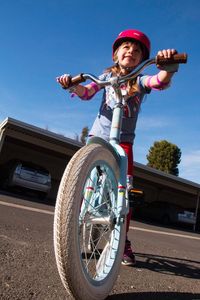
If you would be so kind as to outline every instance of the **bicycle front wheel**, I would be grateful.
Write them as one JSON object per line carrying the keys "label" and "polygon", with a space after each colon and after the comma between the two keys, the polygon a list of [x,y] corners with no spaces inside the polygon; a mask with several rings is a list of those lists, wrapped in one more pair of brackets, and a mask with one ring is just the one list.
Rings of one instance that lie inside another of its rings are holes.
{"label": "bicycle front wheel", "polygon": [[125,238],[125,222],[118,222],[117,190],[119,175],[119,166],[114,156],[106,147],[96,144],[90,144],[79,150],[70,161],[65,171],[59,188],[55,211],[54,224],[54,244],[57,266],[62,281],[67,291],[77,300],[96,300],[105,299],[110,292],[114,284],[119,271]]}

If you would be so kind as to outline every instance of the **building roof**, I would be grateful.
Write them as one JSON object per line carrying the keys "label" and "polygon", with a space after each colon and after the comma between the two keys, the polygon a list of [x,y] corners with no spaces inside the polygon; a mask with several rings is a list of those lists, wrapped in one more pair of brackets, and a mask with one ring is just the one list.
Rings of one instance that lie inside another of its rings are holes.
{"label": "building roof", "polygon": [[200,192],[200,184],[193,182],[177,176],[169,174],[166,173],[147,166],[136,162],[134,162],[135,170],[134,174],[138,177],[142,177],[144,179],[153,182],[151,183],[167,186],[174,189],[181,190],[181,191],[196,195]]}
{"label": "building roof", "polygon": [[17,131],[21,131],[32,136],[36,135],[38,138],[47,139],[51,139],[53,143],[54,142],[57,142],[66,143],[79,148],[82,146],[82,143],[73,139],[65,137],[63,135],[52,132],[47,129],[43,129],[39,127],[20,121],[9,117],[8,117],[1,123],[0,124],[0,131],[1,131],[6,128],[11,128]]}

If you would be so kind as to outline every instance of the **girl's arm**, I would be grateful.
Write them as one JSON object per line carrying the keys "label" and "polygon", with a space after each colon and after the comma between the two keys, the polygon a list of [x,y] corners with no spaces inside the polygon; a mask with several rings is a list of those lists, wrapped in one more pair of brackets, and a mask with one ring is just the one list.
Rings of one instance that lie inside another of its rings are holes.
{"label": "girl's arm", "polygon": [[[161,66],[157,65],[157,66],[161,71],[159,72],[155,75],[151,76],[147,76],[144,81],[144,85],[148,88],[161,90],[167,87],[169,84],[174,73],[178,71],[178,64],[171,64],[173,65],[169,65]],[[162,56],[166,58],[169,58],[178,52],[174,49],[167,49],[169,50],[164,50],[158,51],[158,54],[156,55]]]}
{"label": "girl's arm", "polygon": [[[90,100],[100,89],[100,88],[97,84],[92,82],[84,86],[80,84],[77,85],[71,88],[69,88],[69,91],[75,95],[79,96],[82,100]],[[62,87],[67,89],[69,85],[70,81],[70,77],[71,78],[69,74],[65,74],[57,78],[57,82],[61,84]]]}

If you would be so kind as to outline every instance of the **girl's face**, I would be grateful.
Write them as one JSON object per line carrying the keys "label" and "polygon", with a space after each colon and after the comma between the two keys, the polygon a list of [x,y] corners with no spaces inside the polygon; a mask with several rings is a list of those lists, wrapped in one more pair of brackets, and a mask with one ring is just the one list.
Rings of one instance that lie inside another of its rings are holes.
{"label": "girl's face", "polygon": [[130,42],[129,41],[122,43],[122,45],[117,49],[116,56],[116,60],[121,68],[123,69],[130,68],[134,68],[141,62],[142,58],[142,50],[140,46],[137,42]]}

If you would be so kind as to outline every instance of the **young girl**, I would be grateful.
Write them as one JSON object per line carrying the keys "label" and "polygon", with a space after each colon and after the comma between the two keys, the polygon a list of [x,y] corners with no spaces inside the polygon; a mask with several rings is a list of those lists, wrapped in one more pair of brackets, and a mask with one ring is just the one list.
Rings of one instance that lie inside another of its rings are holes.
{"label": "young girl", "polygon": [[[126,153],[128,157],[127,186],[130,190],[132,187],[133,171],[133,153],[132,149],[135,133],[136,124],[141,103],[143,98],[146,94],[150,93],[151,89],[160,90],[167,88],[173,75],[178,69],[178,64],[174,65],[162,66],[156,66],[161,70],[155,75],[151,76],[139,74],[136,80],[131,80],[126,84],[121,85],[122,92],[125,97],[124,113],[122,123],[122,127],[120,135],[120,144]],[[135,68],[144,60],[148,59],[150,54],[150,41],[146,35],[140,31],[131,28],[120,33],[113,44],[112,57],[113,57],[114,65],[106,69],[104,73],[99,77],[102,79],[107,79],[113,76],[120,75],[125,75],[129,73]],[[115,94],[113,88],[109,86],[104,88],[104,91],[102,101],[99,112],[90,131],[89,136],[99,136],[109,141],[109,137],[111,126],[113,108],[115,104]],[[68,90],[73,93],[72,96],[77,95],[83,100],[90,100],[101,88],[97,84],[92,82],[84,86],[79,84]],[[126,238],[125,248],[122,263],[126,265],[135,265],[135,257],[132,250],[130,241]],[[70,75],[65,74],[57,78],[57,82],[61,84],[61,87],[68,88],[70,81]],[[169,58],[178,52],[172,48],[167,50],[158,51],[158,55],[167,58]],[[130,209],[127,219],[127,232],[128,232],[130,220],[132,213]]]}

